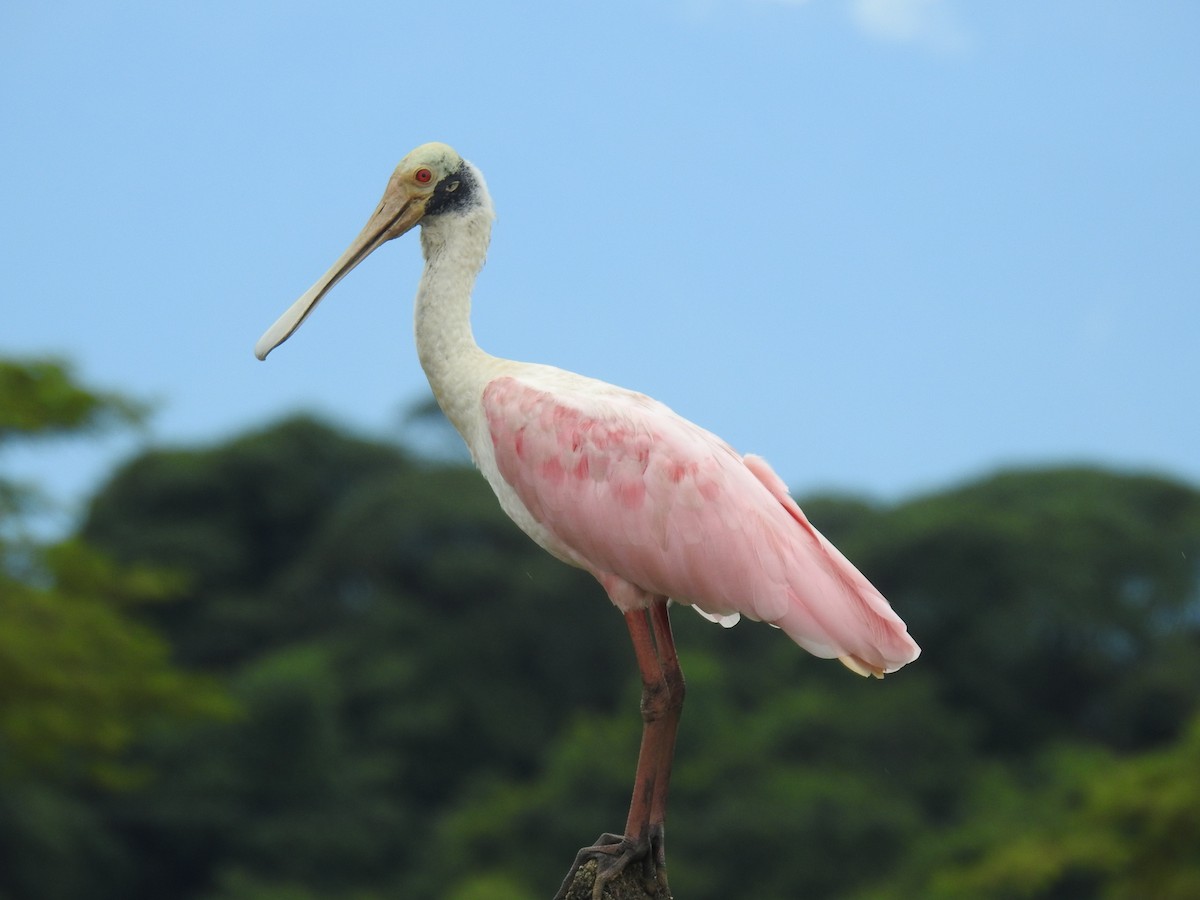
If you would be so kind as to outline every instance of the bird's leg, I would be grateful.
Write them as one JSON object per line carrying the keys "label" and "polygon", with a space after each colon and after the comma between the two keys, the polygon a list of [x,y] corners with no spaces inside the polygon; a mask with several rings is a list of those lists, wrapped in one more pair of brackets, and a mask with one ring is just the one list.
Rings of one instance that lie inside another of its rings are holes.
{"label": "bird's leg", "polygon": [[667,602],[665,599],[650,606],[649,616],[655,642],[662,679],[666,687],[666,705],[662,713],[662,733],[657,746],[656,772],[652,795],[649,822],[649,836],[655,856],[654,861],[662,886],[666,889],[665,846],[664,830],[668,795],[677,732],[685,695],[685,682],[678,659],[671,629]]}
{"label": "bird's leg", "polygon": [[635,861],[641,861],[648,881],[664,896],[669,897],[665,865],[664,828],[668,789],[677,728],[683,704],[684,682],[675,649],[669,623],[666,598],[656,598],[648,610],[635,610],[625,615],[643,684],[641,704],[643,731],[632,798],[624,835],[604,834],[591,846],[579,852],[556,898],[564,898],[578,869],[589,860],[596,860],[597,868],[592,894],[593,900],[601,900],[604,887]]}
{"label": "bird's leg", "polygon": [[[666,599],[655,599],[645,613],[632,613],[627,618],[643,685],[641,705],[643,731],[634,788],[622,843],[632,852],[631,860],[641,858],[648,876],[667,891],[665,861],[664,828],[669,785],[677,728],[683,704],[684,683],[672,637]],[[601,863],[598,870],[598,882],[608,867]],[[612,867],[615,873],[624,868],[625,862]]]}

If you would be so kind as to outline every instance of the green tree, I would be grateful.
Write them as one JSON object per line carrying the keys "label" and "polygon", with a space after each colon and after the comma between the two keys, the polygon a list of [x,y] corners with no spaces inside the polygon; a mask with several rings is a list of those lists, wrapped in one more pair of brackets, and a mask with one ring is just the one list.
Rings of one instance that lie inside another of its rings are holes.
{"label": "green tree", "polygon": [[[68,367],[59,361],[44,359],[23,361],[0,359],[0,453],[15,440],[76,436],[95,432],[119,424],[128,425],[140,421],[145,409],[120,395],[97,392],[78,384]],[[19,556],[25,549],[20,543],[24,518],[40,499],[35,488],[0,477],[0,552],[4,553],[4,571],[11,574],[23,566]]]}
{"label": "green tree", "polygon": [[1196,609],[1197,561],[1200,557],[1200,493],[1184,484],[1154,476],[1118,475],[1089,468],[1007,472],[954,490],[907,502],[884,514],[869,532],[851,536],[846,548],[901,611],[924,650],[920,665],[937,668],[944,696],[958,714],[978,723],[987,750],[1023,753],[1048,740],[1094,739],[1112,747],[1137,748],[1174,738],[1196,703],[1200,666],[1200,620]]}
{"label": "green tree", "polygon": [[[1048,747],[1062,745],[1076,762],[1117,750],[1155,746],[1176,765],[1190,750],[1172,745],[1197,707],[1200,633],[1194,548],[1200,541],[1200,494],[1168,479],[1080,470],[1014,472],[887,509],[831,497],[804,504],[813,518],[886,589],[926,650],[919,662],[881,685],[844,678],[762,628],[712,629],[681,612],[676,629],[691,687],[680,739],[668,835],[673,886],[692,898],[743,896],[842,896],[894,881],[897,872],[921,873],[892,896],[932,896],[938,875],[959,862],[944,851],[968,838],[981,866],[1004,857],[1036,819],[1034,795],[1011,816],[1012,803],[975,805],[978,791],[992,798],[1031,779],[1028,769]],[[631,693],[625,710],[607,718],[587,717],[557,745],[545,774],[527,783],[501,782],[465,798],[439,829],[445,868],[470,874],[472,862],[538,896],[553,861],[537,835],[588,832],[585,823],[619,822],[637,730]],[[1142,811],[1142,826],[1167,835],[1181,824],[1135,785],[1124,800]],[[1014,893],[981,894],[974,867],[938,896],[1024,896]],[[1096,884],[1120,884],[1116,865],[1101,867],[1092,859]],[[1079,784],[1064,765],[1048,783],[1067,793]],[[1069,845],[1057,856],[1064,891],[1074,862]],[[1101,815],[1095,803],[1076,812],[1077,821]],[[1121,831],[1110,824],[1094,825],[1119,843]],[[1171,861],[1170,844],[1145,855]],[[525,871],[512,861],[532,856],[539,862]],[[595,795],[616,799],[606,810],[597,809]],[[1033,896],[1077,896],[1053,891]]]}
{"label": "green tree", "polygon": [[[137,607],[136,616],[169,636],[175,656],[220,677],[242,706],[243,718],[157,734],[137,746],[140,761],[171,777],[87,807],[121,855],[139,860],[135,871],[102,867],[112,897],[369,899],[378,896],[546,896],[580,844],[623,822],[638,741],[637,679],[621,621],[592,579],[549,558],[509,523],[477,473],[462,465],[436,464],[307,419],[294,419],[214,447],[146,453],[117,472],[92,503],[82,535],[122,565],[187,572],[181,601]],[[776,631],[751,623],[720,630],[682,609],[673,618],[691,689],[682,727],[668,835],[673,884],[683,897],[846,896],[903,883],[918,897],[944,873],[964,880],[1015,840],[1031,814],[1023,790],[1076,783],[1043,762],[1056,747],[1079,762],[1171,753],[1197,703],[1196,553],[1198,492],[1168,479],[1066,469],[1007,473],[890,507],[834,496],[804,504],[811,517],[892,598],[926,651],[917,663],[883,682],[864,681],[800,651]],[[988,806],[979,798],[998,794],[1012,802]]]}
{"label": "green tree", "polygon": [[[302,417],[209,449],[150,452],[122,467],[93,501],[83,534],[127,565],[168,566],[191,573],[183,601],[141,611],[171,638],[178,657],[222,675],[244,707],[241,722],[159,740],[144,748],[155,768],[175,772],[170,788],[128,799],[111,813],[125,842],[155,847],[156,866],[145,869],[131,896],[191,896],[211,883],[303,885],[322,892],[378,889],[428,862],[420,836],[457,794],[479,779],[524,776],[534,772],[571,709],[610,708],[628,670],[624,627],[591,579],[550,559],[507,520],[478,474],[464,467],[423,464],[394,448],[350,437]],[[606,640],[569,640],[579,632],[608,632]]]}
{"label": "green tree", "polygon": [[[0,478],[0,495],[7,501],[0,511],[0,895],[60,897],[82,896],[91,881],[90,866],[99,859],[115,860],[121,853],[104,835],[93,811],[79,798],[86,793],[130,790],[151,775],[130,758],[136,742],[152,732],[209,717],[228,717],[233,707],[213,680],[180,671],[171,664],[168,644],[136,617],[136,609],[168,599],[179,583],[176,577],[143,567],[122,567],[76,539],[48,545],[30,539],[24,519],[36,502],[37,489]],[[77,384],[69,369],[60,363],[0,361],[0,447],[28,438],[78,436],[115,424],[136,421],[138,407],[118,396],[97,393]]]}
{"label": "green tree", "polygon": [[[61,768],[99,778],[119,779],[122,754],[137,734],[163,717],[182,717],[226,709],[213,683],[178,672],[169,665],[167,644],[128,614],[131,607],[164,599],[178,586],[177,578],[142,567],[119,567],[78,540],[43,546],[28,539],[20,521],[36,491],[0,478],[0,492],[10,498],[23,498],[0,512],[0,730],[3,751],[0,774],[13,775],[32,770]],[[137,405],[114,395],[99,394],[78,385],[65,365],[46,361],[23,363],[0,360],[0,446],[19,439],[49,436],[66,437],[137,419]]]}
{"label": "green tree", "polygon": [[1083,896],[1100,900],[1188,900],[1200,895],[1200,735],[1198,716],[1175,742],[1157,750],[1126,756],[1079,745],[1051,747],[1021,774],[996,768],[972,783],[967,816],[953,831],[943,831],[918,843],[922,850],[886,886],[863,892],[860,900],[890,900],[917,896],[940,900],[968,897],[989,900],[1053,900]]}
{"label": "green tree", "polygon": [[60,361],[44,359],[22,361],[0,359],[0,445],[17,438],[23,439],[48,436],[71,437],[116,425],[137,423],[145,413],[145,407],[121,395],[96,391],[80,385],[69,367]]}

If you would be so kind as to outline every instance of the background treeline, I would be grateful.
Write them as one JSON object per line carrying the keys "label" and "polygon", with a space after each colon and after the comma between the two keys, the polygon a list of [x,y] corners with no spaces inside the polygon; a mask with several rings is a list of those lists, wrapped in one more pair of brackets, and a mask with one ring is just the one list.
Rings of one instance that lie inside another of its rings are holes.
{"label": "background treeline", "polygon": [[[511,526],[474,470],[359,437],[309,418],[292,418],[212,447],[147,452],[121,466],[93,498],[76,536],[49,546],[25,530],[39,500],[31,487],[0,481],[0,896],[9,900],[323,900],[547,898],[579,846],[624,821],[640,726],[637,679],[622,621],[590,578],[553,561]],[[881,683],[852,676],[835,663],[810,658],[774,630],[748,622],[724,631],[681,609],[673,617],[690,690],[679,743],[668,836],[672,886],[682,900],[749,898],[1159,898],[1200,898],[1200,491],[1170,478],[1078,468],[1009,471],[888,506],[841,495],[800,498],[811,519],[865,571],[899,610],[925,651],[920,661]],[[77,438],[139,418],[133,403],[80,386],[59,363],[0,362],[0,446],[64,435]]]}

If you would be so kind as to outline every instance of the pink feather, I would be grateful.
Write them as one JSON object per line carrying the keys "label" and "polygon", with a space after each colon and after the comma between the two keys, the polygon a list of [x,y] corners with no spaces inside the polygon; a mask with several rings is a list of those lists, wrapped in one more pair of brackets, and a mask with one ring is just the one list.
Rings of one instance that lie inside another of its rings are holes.
{"label": "pink feather", "polygon": [[593,573],[622,611],[643,607],[658,595],[695,606],[710,616],[742,615],[776,625],[807,651],[823,658],[837,657],[859,673],[881,675],[914,660],[920,652],[901,619],[868,580],[810,524],[777,475],[760,457],[739,455],[728,444],[646,396],[590,381],[573,390],[556,381],[551,392],[525,376],[496,378],[485,387],[482,402],[499,472],[543,532],[542,542],[553,553]]}

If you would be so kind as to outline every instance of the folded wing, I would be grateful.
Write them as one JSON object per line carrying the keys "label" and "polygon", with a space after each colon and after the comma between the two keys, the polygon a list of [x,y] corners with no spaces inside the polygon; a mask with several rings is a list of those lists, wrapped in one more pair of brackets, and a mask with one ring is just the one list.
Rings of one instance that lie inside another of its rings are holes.
{"label": "folded wing", "polygon": [[777,625],[801,646],[820,657],[837,657],[860,674],[884,674],[914,660],[919,652],[902,621],[868,580],[810,524],[779,478],[760,457],[738,455],[729,445],[646,396],[594,382],[544,384],[536,377],[503,377],[490,382],[482,398],[499,473],[543,530],[548,548],[595,574],[618,606],[631,609],[656,594],[695,606],[711,618],[726,619],[738,614]]}

